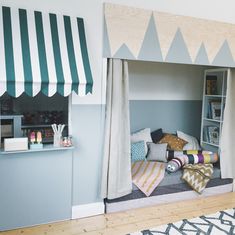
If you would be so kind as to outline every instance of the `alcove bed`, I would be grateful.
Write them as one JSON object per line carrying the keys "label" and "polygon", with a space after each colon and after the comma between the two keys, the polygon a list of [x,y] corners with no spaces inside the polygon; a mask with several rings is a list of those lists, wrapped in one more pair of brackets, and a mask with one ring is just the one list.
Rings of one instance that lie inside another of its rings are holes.
{"label": "alcove bed", "polygon": [[[205,71],[211,69],[225,71],[228,77],[232,77],[232,71],[227,69],[235,66],[233,57],[235,46],[232,36],[235,26],[228,24],[182,16],[177,16],[169,14],[111,4],[104,4],[104,58],[119,59],[123,61],[122,76],[129,81],[129,88],[127,93],[118,93],[129,97],[128,105],[121,98],[122,107],[130,112],[129,124],[131,134],[145,128],[150,128],[152,132],[161,128],[164,133],[174,133],[181,131],[198,139],[203,144],[202,133],[203,108]],[[152,205],[213,195],[232,191],[233,173],[225,174],[228,164],[227,155],[223,153],[224,148],[219,144],[217,149],[213,146],[202,146],[204,149],[220,153],[220,162],[214,164],[214,170],[211,179],[203,193],[199,194],[191,189],[181,178],[182,174],[181,170],[171,174],[165,173],[164,179],[148,197],[133,184],[130,191],[122,181],[129,181],[131,172],[128,176],[127,170],[131,171],[130,166],[116,160],[116,167],[103,167],[102,195],[105,200],[106,212],[113,212]],[[105,155],[112,156],[112,127],[109,142],[105,139],[106,150]],[[108,62],[108,75],[110,70],[115,74],[114,65],[115,61]],[[115,175],[115,184],[110,187],[112,174]],[[109,97],[109,83],[107,79],[107,100]],[[222,142],[228,136],[228,132],[224,132]],[[221,155],[226,159],[221,167]],[[122,139],[129,139],[124,133]],[[125,86],[125,80],[123,80],[121,86]],[[112,80],[112,89],[116,85]],[[113,161],[104,157],[104,161]],[[111,191],[115,186],[116,193]],[[118,187],[125,189],[118,191]],[[231,107],[227,104],[227,109]],[[191,31],[192,27],[196,30]]]}

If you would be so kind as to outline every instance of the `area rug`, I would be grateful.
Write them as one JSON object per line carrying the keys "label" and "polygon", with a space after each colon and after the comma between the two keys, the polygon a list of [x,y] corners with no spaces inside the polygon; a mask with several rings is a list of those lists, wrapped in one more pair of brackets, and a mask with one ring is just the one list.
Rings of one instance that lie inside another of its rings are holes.
{"label": "area rug", "polygon": [[159,226],[155,228],[144,230],[137,232],[128,235],[148,235],[163,234],[176,235],[180,234],[187,235],[210,235],[235,234],[235,208],[232,209],[230,209],[212,214],[191,219],[185,219],[178,222],[168,224]]}

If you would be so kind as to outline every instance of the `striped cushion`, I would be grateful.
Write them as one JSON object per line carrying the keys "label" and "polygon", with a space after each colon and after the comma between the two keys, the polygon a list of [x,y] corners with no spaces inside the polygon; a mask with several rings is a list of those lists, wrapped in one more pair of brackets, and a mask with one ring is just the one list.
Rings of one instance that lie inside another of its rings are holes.
{"label": "striped cushion", "polygon": [[166,151],[168,152],[166,153],[168,161],[169,161],[174,158],[180,156],[184,155],[199,154],[210,154],[214,153],[210,151],[194,150],[188,150],[180,151],[168,150],[170,151]]}
{"label": "striped cushion", "polygon": [[186,154],[172,158],[168,163],[167,166],[167,170],[170,172],[174,172],[181,168],[183,166],[189,164],[201,164],[216,163],[219,159],[219,157],[217,153],[200,153],[196,154]]}
{"label": "striped cushion", "polygon": [[132,180],[135,185],[147,196],[149,196],[160,183],[163,179],[165,174],[165,163],[156,162],[144,161],[137,161],[139,162],[132,163]]}

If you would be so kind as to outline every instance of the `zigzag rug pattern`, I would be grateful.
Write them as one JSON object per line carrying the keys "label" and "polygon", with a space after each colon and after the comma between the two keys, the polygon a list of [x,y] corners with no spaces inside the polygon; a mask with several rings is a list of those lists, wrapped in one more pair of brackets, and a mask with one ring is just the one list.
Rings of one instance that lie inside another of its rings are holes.
{"label": "zigzag rug pattern", "polygon": [[163,234],[176,235],[181,234],[186,235],[190,234],[201,235],[210,235],[235,234],[235,208],[229,209],[224,211],[220,211],[214,214],[202,216],[195,218],[189,220],[185,219],[175,223],[171,223],[154,228],[141,231],[129,234],[127,235],[148,235]]}

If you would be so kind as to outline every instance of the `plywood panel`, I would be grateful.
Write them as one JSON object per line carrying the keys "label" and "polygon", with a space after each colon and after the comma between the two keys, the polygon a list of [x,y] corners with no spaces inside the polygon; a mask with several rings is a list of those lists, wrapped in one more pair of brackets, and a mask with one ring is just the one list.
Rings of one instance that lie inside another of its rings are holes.
{"label": "plywood panel", "polygon": [[111,53],[113,56],[124,43],[131,51],[134,56],[137,57],[144,38],[145,32],[152,12],[148,10],[144,10],[136,8],[131,8],[123,6],[111,4],[106,4],[104,9],[105,13],[105,18],[107,25],[107,29],[109,37],[111,50]]}
{"label": "plywood panel", "polygon": [[[111,57],[115,57],[115,53],[124,43],[132,54],[136,57],[140,51],[150,19],[153,14],[156,27],[157,37],[157,41],[159,38],[160,47],[163,59],[164,61],[169,53],[174,60],[169,62],[186,63],[180,57],[178,52],[174,49],[173,53],[178,53],[172,57],[171,48],[175,48],[171,45],[180,30],[182,37],[182,41],[181,46],[185,43],[192,62],[189,63],[203,64],[208,59],[210,64],[212,64],[216,57],[216,61],[229,61],[224,65],[223,63],[221,66],[235,67],[235,25],[231,24],[185,16],[134,8],[111,4],[105,4],[105,16],[110,43],[111,51]],[[203,58],[200,62],[200,55],[199,57],[201,47],[204,47],[202,52],[206,54],[207,59]],[[221,53],[221,50],[224,50],[224,43],[228,43],[226,49],[230,52]],[[152,48],[146,48],[145,44],[146,51],[150,51]],[[228,54],[228,58],[223,58],[221,57]],[[125,58],[125,54],[123,51],[123,58]],[[156,39],[156,34],[152,36]],[[142,56],[140,60],[145,60]],[[142,54],[146,54],[142,50]],[[121,57],[119,52],[119,58]],[[147,55],[146,60],[148,60]]]}

